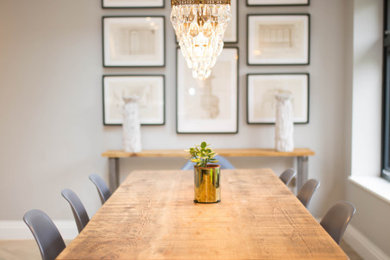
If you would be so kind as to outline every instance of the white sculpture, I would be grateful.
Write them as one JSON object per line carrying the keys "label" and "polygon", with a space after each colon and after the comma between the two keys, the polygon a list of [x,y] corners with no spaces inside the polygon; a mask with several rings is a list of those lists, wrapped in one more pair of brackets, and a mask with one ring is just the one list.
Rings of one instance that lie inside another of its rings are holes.
{"label": "white sculpture", "polygon": [[123,147],[124,151],[129,152],[139,152],[142,150],[141,141],[140,121],[139,117],[138,96],[129,96],[127,97],[123,97],[124,104],[123,111]]}
{"label": "white sculpture", "polygon": [[275,96],[276,100],[276,112],[275,135],[275,150],[282,152],[290,152],[294,150],[293,132],[294,128],[293,116],[292,97],[291,93],[287,92],[280,92]]}

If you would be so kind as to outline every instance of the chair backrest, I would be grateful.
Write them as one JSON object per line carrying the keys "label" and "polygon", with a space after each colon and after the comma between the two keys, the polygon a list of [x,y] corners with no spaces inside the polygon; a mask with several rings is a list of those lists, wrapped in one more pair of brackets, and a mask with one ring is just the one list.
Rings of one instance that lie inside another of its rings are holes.
{"label": "chair backrest", "polygon": [[99,175],[95,174],[91,174],[89,177],[89,179],[93,182],[96,187],[99,194],[100,199],[102,204],[103,204],[108,200],[111,195],[111,193],[105,182]]}
{"label": "chair backrest", "polygon": [[86,211],[84,206],[79,198],[72,190],[68,189],[64,189],[61,193],[63,197],[67,200],[70,205],[78,230],[79,234],[85,226],[86,226],[89,221],[89,217]]}
{"label": "chair backrest", "polygon": [[65,244],[63,239],[57,228],[49,217],[43,211],[34,209],[29,211],[24,215],[23,219],[31,231],[37,243],[43,260],[54,260],[65,248]]}
{"label": "chair backrest", "polygon": [[295,170],[291,168],[288,169],[286,169],[279,177],[281,181],[287,185],[289,185],[289,184],[296,174]]}
{"label": "chair backrest", "polygon": [[[219,160],[218,161],[217,165],[218,163],[221,167],[221,169],[235,169],[235,167],[224,157],[216,154],[215,159]],[[181,169],[182,170],[192,170],[194,167],[195,163],[194,163],[189,160]]]}
{"label": "chair backrest", "polygon": [[317,180],[313,179],[309,179],[311,180],[306,181],[299,191],[297,197],[305,207],[308,207],[310,202],[312,198],[314,193],[320,185],[320,184]]}
{"label": "chair backrest", "polygon": [[335,242],[339,244],[348,225],[356,211],[355,207],[351,203],[343,201],[340,201],[330,208],[322,219],[320,223],[322,226],[335,241]]}

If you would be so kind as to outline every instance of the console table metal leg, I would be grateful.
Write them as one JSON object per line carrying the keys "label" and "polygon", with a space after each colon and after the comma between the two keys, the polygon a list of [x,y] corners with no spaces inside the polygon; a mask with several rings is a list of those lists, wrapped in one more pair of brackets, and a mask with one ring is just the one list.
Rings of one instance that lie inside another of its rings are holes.
{"label": "console table metal leg", "polygon": [[301,157],[297,157],[297,169],[297,189],[299,192],[299,190],[307,180],[308,178],[308,157],[306,156],[299,156]]}
{"label": "console table metal leg", "polygon": [[109,158],[109,187],[112,193],[113,192],[119,187],[119,158]]}

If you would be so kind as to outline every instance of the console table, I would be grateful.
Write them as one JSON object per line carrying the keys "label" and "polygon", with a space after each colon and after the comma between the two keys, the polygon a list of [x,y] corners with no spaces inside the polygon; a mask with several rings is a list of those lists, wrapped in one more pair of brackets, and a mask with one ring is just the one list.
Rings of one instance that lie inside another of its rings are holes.
{"label": "console table", "polygon": [[[291,152],[278,152],[273,149],[244,148],[246,149],[215,149],[215,152],[220,155],[226,157],[297,157],[297,187],[299,190],[308,178],[308,156],[315,156],[315,152],[307,148],[297,148]],[[187,158],[189,153],[183,150],[146,150],[136,153],[130,153],[118,150],[108,150],[101,155],[109,159],[109,182],[110,190],[113,191],[119,186],[119,168],[120,158],[141,157],[178,157]]]}

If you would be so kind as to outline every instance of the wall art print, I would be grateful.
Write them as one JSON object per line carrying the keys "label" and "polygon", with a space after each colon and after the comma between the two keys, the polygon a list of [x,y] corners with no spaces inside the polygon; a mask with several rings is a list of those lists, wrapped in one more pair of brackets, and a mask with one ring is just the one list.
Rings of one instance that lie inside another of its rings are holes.
{"label": "wall art print", "polygon": [[309,74],[303,73],[299,73],[295,74],[247,74],[247,124],[275,124],[276,108],[276,95],[283,93],[287,93],[291,94],[293,110],[294,123],[299,124],[307,124],[309,121]]}
{"label": "wall art print", "polygon": [[103,27],[103,67],[161,67],[165,66],[165,18],[162,16],[107,16],[102,19]]}
{"label": "wall art print", "polygon": [[186,62],[179,49],[177,49],[177,133],[238,133],[238,48],[224,48],[209,78],[203,81],[192,78],[192,72],[187,66]]}
{"label": "wall art print", "polygon": [[104,125],[121,125],[123,120],[123,108],[124,104],[123,97],[138,97],[139,114],[141,125],[163,125],[165,122],[165,79],[164,75],[103,75],[103,119]]}

